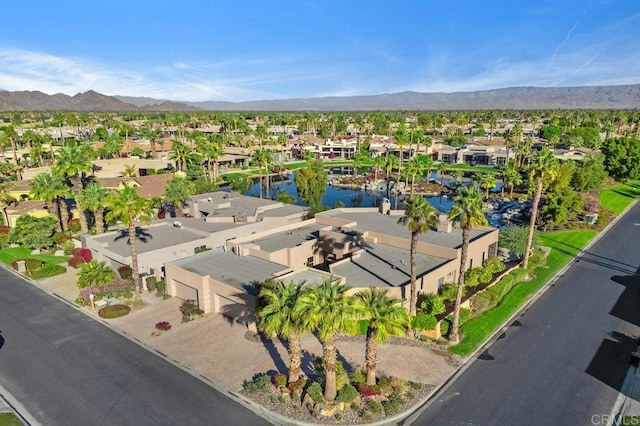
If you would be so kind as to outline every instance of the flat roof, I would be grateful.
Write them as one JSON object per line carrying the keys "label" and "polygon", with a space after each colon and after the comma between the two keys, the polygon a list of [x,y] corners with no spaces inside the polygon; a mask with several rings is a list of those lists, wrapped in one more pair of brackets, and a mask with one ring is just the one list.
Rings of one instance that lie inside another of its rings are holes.
{"label": "flat roof", "polygon": [[[243,212],[249,216],[253,216],[256,210],[261,207],[281,205],[281,202],[268,199],[262,199],[229,192],[219,191],[211,193],[197,195],[190,198],[190,202],[199,202],[199,210],[213,216],[230,217]],[[223,205],[229,203],[230,207],[216,207],[219,205]]]}
{"label": "flat roof", "polygon": [[231,252],[226,252],[221,249],[216,249],[185,258],[173,261],[168,263],[202,276],[208,275],[214,279],[233,287],[247,292],[252,295],[256,295],[256,284],[262,283],[268,279],[285,270],[287,266],[252,256],[238,256]]}
{"label": "flat roof", "polygon": [[[345,278],[347,287],[397,287],[410,282],[410,251],[383,244],[370,244],[361,254],[329,266],[332,272]],[[416,275],[419,277],[433,270],[450,261],[454,260],[416,253]]]}
{"label": "flat roof", "polygon": [[[144,253],[164,248],[183,243],[205,238],[203,234],[198,232],[194,232],[184,228],[176,227],[167,222],[160,222],[149,226],[140,226],[136,227],[136,231],[138,238],[136,242],[138,253]],[[121,228],[121,229],[91,237],[97,242],[102,245],[107,244],[106,249],[124,257],[130,256],[131,252],[128,236],[128,228]]]}
{"label": "flat roof", "polygon": [[316,286],[321,285],[326,278],[332,277],[334,279],[331,281],[335,281],[339,278],[332,274],[326,272],[311,268],[307,268],[285,275],[278,278],[287,283],[292,282],[297,285],[303,283]]}
{"label": "flat roof", "polygon": [[[347,212],[337,209],[321,213],[319,215],[327,215],[357,223],[353,228],[362,232],[366,230],[382,234],[401,237],[409,240],[412,236],[409,230],[405,225],[398,224],[398,219],[402,216],[381,214],[377,210],[369,212]],[[462,243],[462,229],[458,227],[453,227],[451,233],[439,232],[433,230],[419,235],[419,241],[439,246],[451,248],[458,248]],[[494,231],[494,229],[473,228],[471,232],[470,239],[472,241],[476,238]]]}
{"label": "flat roof", "polygon": [[290,204],[286,204],[281,207],[270,209],[263,212],[262,215],[264,217],[281,217],[288,216],[296,214],[302,214],[306,212],[307,208],[301,206]]}
{"label": "flat roof", "polygon": [[294,247],[309,240],[318,238],[319,230],[327,227],[329,225],[323,225],[314,223],[297,228],[272,234],[255,240],[250,241],[250,242],[259,246],[261,251],[270,253],[284,249]]}

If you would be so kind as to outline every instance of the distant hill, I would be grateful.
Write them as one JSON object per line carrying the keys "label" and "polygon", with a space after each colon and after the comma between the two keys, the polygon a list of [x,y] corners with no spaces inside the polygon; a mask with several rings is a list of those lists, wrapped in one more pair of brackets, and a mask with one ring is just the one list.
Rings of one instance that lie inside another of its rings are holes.
{"label": "distant hill", "polygon": [[505,109],[520,110],[543,109],[631,109],[640,108],[640,84],[636,85],[565,87],[553,88],[531,87],[517,87],[470,92],[442,93],[433,93],[405,92],[365,96],[313,98],[241,102],[237,103],[221,102],[186,102],[205,110],[282,111],[302,111],[306,110],[325,111],[335,110],[342,111],[391,110],[472,110]]}
{"label": "distant hill", "polygon": [[48,95],[38,91],[27,91],[11,92],[0,90],[0,110],[68,110],[91,111],[183,111],[198,110],[221,111],[360,111],[383,110],[476,110],[499,109],[515,110],[550,109],[640,109],[640,84],[633,85],[567,87],[550,88],[536,87],[515,87],[471,92],[437,93],[402,92],[364,96],[311,98],[238,102],[223,102],[217,101],[197,102],[162,100],[145,97],[109,96],[91,91],[70,96],[63,94]]}

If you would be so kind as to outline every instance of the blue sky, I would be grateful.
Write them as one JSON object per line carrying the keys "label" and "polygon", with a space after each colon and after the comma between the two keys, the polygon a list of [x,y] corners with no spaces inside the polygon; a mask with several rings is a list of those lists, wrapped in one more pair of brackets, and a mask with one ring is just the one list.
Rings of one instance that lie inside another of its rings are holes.
{"label": "blue sky", "polygon": [[640,0],[509,0],[420,0],[386,1],[335,0],[153,1],[119,0],[82,2],[62,0],[58,1],[10,1],[3,4],[0,31],[0,88],[7,90],[39,90],[49,94],[60,93],[71,94],[92,90],[111,95],[147,96],[156,98],[198,101],[213,100],[236,101],[309,97],[365,95],[405,91],[438,92],[472,91],[515,86],[572,86],[640,83]]}

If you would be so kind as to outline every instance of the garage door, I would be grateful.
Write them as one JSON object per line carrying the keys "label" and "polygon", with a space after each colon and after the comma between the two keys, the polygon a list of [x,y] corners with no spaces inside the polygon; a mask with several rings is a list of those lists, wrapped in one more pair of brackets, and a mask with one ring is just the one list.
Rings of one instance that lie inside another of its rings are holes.
{"label": "garage door", "polygon": [[183,283],[179,281],[174,280],[175,284],[176,292],[175,296],[184,300],[194,300],[200,307],[198,295],[198,290]]}
{"label": "garage door", "polygon": [[219,312],[227,317],[244,325],[249,327],[251,324],[255,323],[255,316],[253,311],[245,305],[232,300],[218,294],[216,294],[218,301]]}

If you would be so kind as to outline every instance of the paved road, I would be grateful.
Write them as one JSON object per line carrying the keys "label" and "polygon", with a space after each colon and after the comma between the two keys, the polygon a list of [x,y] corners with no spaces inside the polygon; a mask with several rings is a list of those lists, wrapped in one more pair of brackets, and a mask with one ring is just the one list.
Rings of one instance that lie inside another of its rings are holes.
{"label": "paved road", "polygon": [[640,332],[640,269],[640,206],[636,206],[567,270],[565,274],[450,386],[438,395],[414,424],[424,425],[589,425],[600,420],[596,416],[610,413],[623,383],[629,364],[629,354],[635,350]]}
{"label": "paved road", "polygon": [[268,423],[239,404],[161,358],[152,354],[56,298],[47,294],[10,272],[0,268],[0,385],[21,403],[34,421],[46,425],[214,425],[259,425]]}

